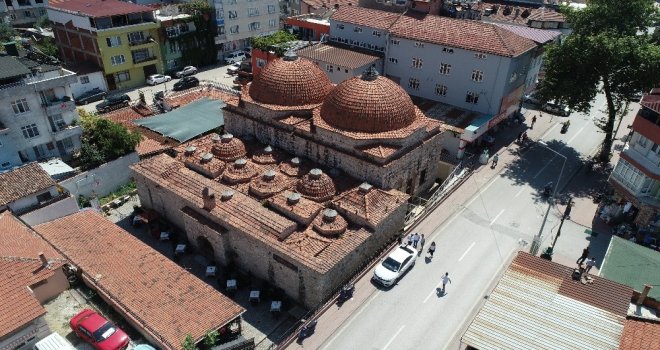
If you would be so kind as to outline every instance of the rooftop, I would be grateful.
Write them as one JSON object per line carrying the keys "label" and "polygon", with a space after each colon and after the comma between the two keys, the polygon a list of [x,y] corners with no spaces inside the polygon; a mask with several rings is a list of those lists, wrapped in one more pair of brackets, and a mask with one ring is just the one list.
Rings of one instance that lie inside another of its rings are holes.
{"label": "rooftop", "polygon": [[631,318],[625,321],[624,329],[619,348],[619,350],[638,350],[642,349],[647,350],[660,350],[660,323],[656,321],[641,320]]}
{"label": "rooftop", "polygon": [[145,332],[151,333],[161,349],[181,349],[181,341],[190,333],[196,341],[203,338],[209,330],[220,328],[240,316],[245,310],[223,295],[144,243],[92,210],[85,210],[35,227],[36,231],[62,252],[66,258],[81,269],[85,280],[93,285],[113,303],[121,306],[122,311],[132,317]]}
{"label": "rooftop", "polygon": [[2,54],[4,55],[0,55],[0,80],[10,78],[24,76],[31,73],[31,70],[16,57],[10,55],[6,55]]}
{"label": "rooftop", "polygon": [[[660,279],[660,254],[652,249],[616,236],[612,236],[608,250],[600,270],[600,276],[619,283],[626,285],[639,292],[643,290],[645,284],[657,284]],[[660,288],[654,287],[649,293],[650,297],[660,300]]]}
{"label": "rooftop", "polygon": [[644,94],[641,99],[640,104],[645,107],[657,113],[660,113],[660,88],[655,88],[648,94]]}
{"label": "rooftop", "polygon": [[146,12],[153,12],[154,10],[148,6],[138,5],[127,1],[113,0],[50,0],[48,4],[50,8],[67,12],[74,14],[87,16],[95,18]]}
{"label": "rooftop", "polygon": [[614,349],[618,348],[623,331],[628,308],[633,292],[631,288],[606,279],[591,275],[593,282],[584,284],[571,278],[573,268],[542,259],[520,251],[462,337],[463,343],[481,350],[500,349]]}
{"label": "rooftop", "polygon": [[532,28],[523,26],[514,25],[498,23],[495,23],[495,25],[510,31],[517,35],[531,40],[539,44],[544,44],[556,40],[562,33],[558,31],[552,30]]}
{"label": "rooftop", "polygon": [[56,185],[56,183],[38,163],[33,162],[4,173],[0,174],[0,206],[6,205],[16,200],[48,189]]}
{"label": "rooftop", "polygon": [[135,150],[140,157],[150,156],[164,151],[171,148],[174,144],[178,144],[175,140],[168,138],[148,129],[137,126],[133,121],[140,119],[145,118],[154,114],[153,110],[142,105],[134,105],[112,111],[108,113],[104,114],[104,118],[108,119],[114,122],[119,123],[132,130],[139,132],[143,137],[136,147]]}
{"label": "rooftop", "polygon": [[318,61],[352,69],[354,69],[375,63],[380,59],[380,57],[351,50],[327,44],[319,44],[317,45],[312,45],[297,51],[298,56],[306,58],[314,62],[318,62]]}
{"label": "rooftop", "polygon": [[340,6],[330,18],[331,20],[348,23],[365,26],[377,29],[387,30],[398,20],[401,14],[377,10],[354,6]]}
{"label": "rooftop", "polygon": [[565,22],[565,17],[554,9],[547,7],[528,7],[502,4],[501,2],[491,1],[478,2],[478,9],[483,15],[482,20],[496,22],[513,24],[519,26],[527,26],[528,22],[532,20],[547,22]]}

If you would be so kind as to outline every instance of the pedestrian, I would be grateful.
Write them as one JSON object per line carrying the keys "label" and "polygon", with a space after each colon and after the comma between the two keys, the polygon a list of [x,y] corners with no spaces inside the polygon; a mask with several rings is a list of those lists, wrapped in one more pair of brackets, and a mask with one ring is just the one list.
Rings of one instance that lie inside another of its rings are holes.
{"label": "pedestrian", "polygon": [[428,252],[431,258],[432,258],[434,253],[436,249],[436,245],[435,242],[432,242],[429,247]]}
{"label": "pedestrian", "polygon": [[403,245],[402,244],[403,236],[403,234],[399,234],[397,237],[397,241],[399,246]]}
{"label": "pedestrian", "polygon": [[533,129],[534,125],[537,120],[537,118],[535,114],[532,119],[532,121],[530,129]]}
{"label": "pedestrian", "polygon": [[425,244],[425,237],[423,233],[420,238],[419,243],[420,247],[418,252],[418,256],[420,256]]}
{"label": "pedestrian", "polygon": [[445,291],[445,287],[447,283],[451,283],[451,279],[448,276],[448,272],[446,272],[446,274],[441,278],[442,282],[442,292],[444,295]]}
{"label": "pedestrian", "polygon": [[494,155],[492,160],[492,164],[491,168],[495,168],[497,166],[499,158],[499,156],[496,152],[495,155]]}
{"label": "pedestrian", "polygon": [[517,142],[520,143],[522,138],[523,132],[522,130],[521,133],[520,131],[517,137]]}
{"label": "pedestrian", "polygon": [[408,237],[407,241],[407,245],[412,245],[413,243],[413,233],[411,233]]}
{"label": "pedestrian", "polygon": [[577,260],[576,262],[580,267],[582,264],[588,256],[590,251],[589,252],[589,247],[585,247],[587,248],[584,248],[581,256]]}
{"label": "pedestrian", "polygon": [[412,238],[413,246],[415,248],[417,248],[418,243],[420,239],[420,235],[417,233],[415,233]]}
{"label": "pedestrian", "polygon": [[587,259],[585,273],[589,273],[592,267],[596,265],[596,261],[595,257],[591,257],[588,261]]}

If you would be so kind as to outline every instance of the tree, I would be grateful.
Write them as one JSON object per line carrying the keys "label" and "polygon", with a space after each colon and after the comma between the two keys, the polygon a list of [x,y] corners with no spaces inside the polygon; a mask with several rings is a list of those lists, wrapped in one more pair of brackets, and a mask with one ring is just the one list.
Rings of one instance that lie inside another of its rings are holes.
{"label": "tree", "polygon": [[207,333],[204,339],[204,344],[207,349],[211,349],[214,345],[215,346],[218,340],[219,335],[217,331],[216,330],[212,330]]}
{"label": "tree", "polygon": [[274,33],[266,36],[256,37],[251,38],[251,43],[252,47],[258,49],[262,51],[266,51],[275,50],[276,54],[279,56],[283,55],[289,47],[285,44],[291,41],[297,40],[296,36],[284,30],[279,31]]}
{"label": "tree", "polygon": [[193,338],[191,334],[187,334],[185,338],[181,344],[182,348],[182,350],[197,350],[197,348]]}
{"label": "tree", "polygon": [[81,125],[83,129],[81,155],[81,160],[84,168],[89,169],[125,155],[134,151],[142,136],[138,132],[129,130],[122,125],[79,109],[78,111],[81,118]]}
{"label": "tree", "polygon": [[539,87],[539,96],[545,100],[559,100],[574,110],[587,113],[592,109],[591,103],[598,92],[602,91],[606,97],[607,116],[596,123],[605,133],[599,158],[603,162],[608,162],[612,146],[614,126],[617,118],[625,114],[630,96],[642,90],[646,92],[660,83],[660,48],[649,33],[647,29],[658,23],[660,17],[653,0],[628,0],[624,3],[618,0],[591,0],[586,8],[577,10],[562,6],[562,10],[571,26],[572,32],[562,43],[549,46],[545,54],[545,77]]}
{"label": "tree", "polygon": [[4,41],[11,40],[12,40],[18,35],[15,29],[10,25],[6,23],[0,23],[0,40]]}

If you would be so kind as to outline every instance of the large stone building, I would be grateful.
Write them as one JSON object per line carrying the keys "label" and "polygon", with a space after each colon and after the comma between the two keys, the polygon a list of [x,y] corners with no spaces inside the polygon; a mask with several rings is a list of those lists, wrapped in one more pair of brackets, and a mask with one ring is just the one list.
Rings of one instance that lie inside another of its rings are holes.
{"label": "large stone building", "polygon": [[156,210],[185,232],[190,243],[209,258],[223,265],[235,266],[283,289],[289,296],[311,308],[323,301],[400,231],[407,209],[407,192],[414,194],[431,186],[440,171],[441,131],[439,122],[429,119],[414,106],[406,93],[397,85],[373,70],[334,86],[320,69],[310,61],[290,55],[270,63],[252,83],[244,88],[238,101],[229,100],[224,110],[226,135],[212,134],[176,147],[176,159],[162,155],[140,162],[133,168],[143,206]]}

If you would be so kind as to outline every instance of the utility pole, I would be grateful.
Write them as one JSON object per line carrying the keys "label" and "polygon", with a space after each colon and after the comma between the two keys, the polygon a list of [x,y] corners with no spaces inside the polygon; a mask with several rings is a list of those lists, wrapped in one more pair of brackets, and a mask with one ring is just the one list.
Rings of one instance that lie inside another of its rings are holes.
{"label": "utility pole", "polygon": [[554,248],[558,238],[561,234],[561,230],[565,219],[569,217],[572,207],[572,198],[569,197],[568,203],[564,213],[561,220],[557,233],[555,237],[551,246],[552,251],[554,251]]}

